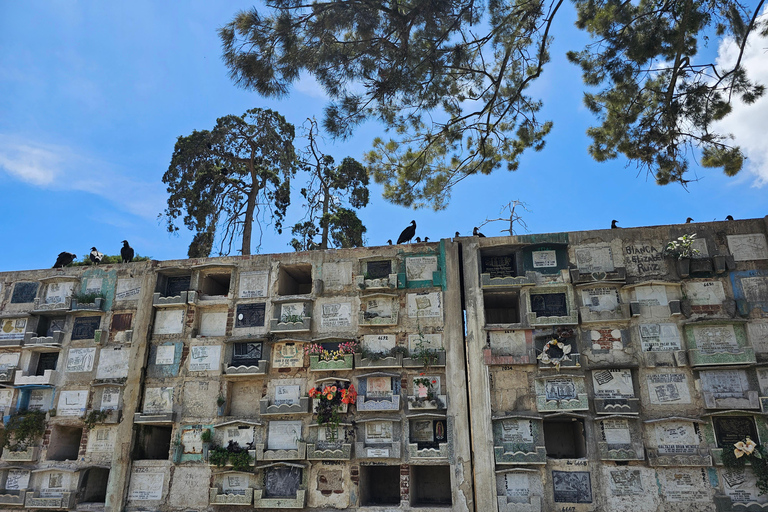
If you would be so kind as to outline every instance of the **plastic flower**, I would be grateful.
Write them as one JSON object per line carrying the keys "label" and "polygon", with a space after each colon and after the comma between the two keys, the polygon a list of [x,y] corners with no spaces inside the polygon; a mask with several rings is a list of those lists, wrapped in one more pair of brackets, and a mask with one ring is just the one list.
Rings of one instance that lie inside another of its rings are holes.
{"label": "plastic flower", "polygon": [[315,388],[313,388],[309,390],[308,394],[310,398],[313,398],[319,394],[319,391]]}
{"label": "plastic flower", "polygon": [[752,455],[757,444],[748,437],[747,436],[744,442],[740,441],[734,444],[734,454],[736,458],[740,458],[745,455]]}

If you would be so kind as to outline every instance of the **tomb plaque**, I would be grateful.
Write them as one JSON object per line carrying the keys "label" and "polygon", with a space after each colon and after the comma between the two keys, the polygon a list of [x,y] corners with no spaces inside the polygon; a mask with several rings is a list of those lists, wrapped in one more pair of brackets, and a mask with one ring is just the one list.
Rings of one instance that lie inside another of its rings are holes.
{"label": "tomb plaque", "polygon": [[742,370],[721,370],[717,371],[704,371],[700,372],[703,392],[712,393],[717,399],[738,398],[743,398],[749,386],[748,385],[746,373]]}
{"label": "tomb plaque", "polygon": [[725,299],[725,292],[722,282],[718,281],[708,281],[704,282],[688,282],[684,283],[685,294],[693,305],[720,305]]}
{"label": "tomb plaque", "polygon": [[419,257],[407,257],[405,262],[407,281],[432,281],[434,272],[437,272],[438,268],[438,260],[437,256],[423,256]]}
{"label": "tomb plaque", "polygon": [[533,424],[532,420],[526,419],[505,419],[501,421],[501,442],[506,443],[534,443]]}
{"label": "tomb plaque", "polygon": [[573,378],[559,377],[545,380],[545,395],[547,401],[576,400],[577,396],[576,387]]}
{"label": "tomb plaque", "polygon": [[692,330],[697,347],[701,353],[709,355],[719,353],[736,353],[743,350],[739,345],[734,329],[733,325],[710,325],[708,326],[694,326]]}
{"label": "tomb plaque", "polygon": [[85,317],[76,317],[73,325],[71,338],[72,340],[93,339],[96,331],[99,327],[101,322],[101,316],[89,316]]}
{"label": "tomb plaque", "polygon": [[365,273],[368,279],[377,279],[388,278],[389,275],[393,273],[392,268],[392,260],[379,260],[377,261],[368,261],[366,264],[366,269]]}
{"label": "tomb plaque", "polygon": [[201,438],[202,432],[202,427],[194,427],[190,428],[183,428],[181,435],[181,441],[184,448],[182,453],[189,454],[202,454],[202,442]]}
{"label": "tomb plaque", "polygon": [[87,452],[111,452],[114,450],[116,434],[116,430],[110,427],[98,427],[91,430],[88,437],[88,443]]}
{"label": "tomb plaque", "polygon": [[592,503],[592,496],[590,474],[589,472],[578,472],[552,471],[552,477],[554,493],[554,501],[558,503]]}
{"label": "tomb plaque", "polygon": [[663,274],[666,270],[664,262],[663,247],[659,247],[655,246],[649,242],[638,242],[624,246],[624,263],[627,269],[627,274],[638,277],[657,275]]}
{"label": "tomb plaque", "polygon": [[303,367],[304,356],[301,343],[289,342],[277,343],[273,346],[272,352],[273,356],[272,365],[275,368],[280,368]]}
{"label": "tomb plaque", "polygon": [[365,423],[365,438],[366,442],[375,444],[378,443],[389,443],[393,442],[393,433],[392,422],[388,421],[371,421]]}
{"label": "tomb plaque", "polygon": [[162,500],[163,486],[165,477],[165,473],[153,472],[156,468],[142,467],[136,467],[132,472],[130,485],[128,499],[134,501]]}
{"label": "tomb plaque", "polygon": [[650,402],[655,405],[666,405],[687,404],[691,403],[691,399],[688,387],[688,380],[685,374],[675,373],[660,373],[647,375]]}
{"label": "tomb plaque", "polygon": [[439,350],[443,350],[442,339],[442,334],[410,334],[408,338],[410,351],[417,351],[420,349]]}
{"label": "tomb plaque", "polygon": [[351,326],[352,310],[351,303],[345,302],[341,303],[322,304],[321,309],[321,321],[320,323],[322,328],[330,328],[347,327]]}
{"label": "tomb plaque", "polygon": [[219,370],[220,364],[221,346],[198,345],[198,346],[190,346],[189,369],[191,371],[204,371]]}
{"label": "tomb plaque", "polygon": [[129,368],[130,354],[130,350],[124,350],[120,347],[114,348],[110,347],[100,349],[99,361],[96,374],[96,379],[123,378],[127,377]]}
{"label": "tomb plaque", "polygon": [[762,277],[743,277],[739,279],[744,296],[746,300],[753,303],[758,302],[764,302],[768,301],[768,277],[760,276]]}
{"label": "tomb plaque", "polygon": [[156,351],[155,365],[169,365],[174,363],[175,359],[175,345],[171,344],[169,345],[161,345],[157,346]]}
{"label": "tomb plaque", "polygon": [[102,288],[103,280],[102,278],[88,278],[86,281],[86,285],[85,294],[97,294],[101,293]]}
{"label": "tomb plaque", "polygon": [[254,271],[252,272],[244,272],[240,273],[239,284],[239,298],[248,298],[265,297],[269,294],[267,293],[268,279],[268,271]]}
{"label": "tomb plaque", "polygon": [[130,330],[132,321],[132,313],[119,313],[117,314],[113,314],[112,318],[111,329],[112,333],[123,331]]}
{"label": "tomb plaque", "polygon": [[225,438],[225,444],[227,444],[231,441],[235,442],[242,447],[254,442],[254,427],[247,425],[233,425],[226,427],[224,432]]}
{"label": "tomb plaque", "polygon": [[366,456],[372,458],[377,458],[379,457],[388,458],[390,453],[390,448],[374,448],[368,447],[366,450]]}
{"label": "tomb plaque", "polygon": [[17,282],[14,287],[13,294],[11,298],[11,303],[32,303],[37,295],[38,283],[34,282]]}
{"label": "tomb plaque", "polygon": [[258,327],[265,325],[265,313],[266,303],[254,303],[252,304],[237,304],[235,327],[237,328]]}
{"label": "tomb plaque", "polygon": [[249,479],[245,476],[237,474],[229,474],[224,478],[222,480],[222,488],[226,493],[233,494],[244,494],[249,485]]}
{"label": "tomb plaque", "polygon": [[413,420],[411,423],[411,435],[410,442],[423,443],[430,443],[434,442],[434,429],[432,420]]}
{"label": "tomb plaque", "polygon": [[0,412],[3,413],[11,408],[13,404],[13,398],[14,390],[11,388],[0,388]]}
{"label": "tomb plaque", "polygon": [[325,289],[332,290],[339,290],[346,286],[351,284],[352,280],[352,262],[334,262],[332,263],[324,263],[322,266],[322,278]]}
{"label": "tomb plaque", "polygon": [[146,388],[143,411],[146,414],[159,414],[172,412],[174,388],[172,387],[160,387],[156,388]]}
{"label": "tomb plaque", "polygon": [[482,258],[482,273],[489,274],[491,279],[495,278],[515,277],[516,271],[513,256],[488,256]]}
{"label": "tomb plaque", "polygon": [[504,488],[505,494],[508,503],[529,503],[530,497],[530,483],[528,474],[522,473],[506,473],[504,476]]}
{"label": "tomb plaque", "polygon": [[644,490],[642,484],[640,470],[623,469],[609,472],[609,484],[612,495],[617,496],[625,496],[644,495]]}
{"label": "tomb plaque", "polygon": [[365,395],[367,399],[376,399],[391,398],[393,394],[392,387],[392,377],[382,376],[384,377],[368,377],[366,383],[367,387]]}
{"label": "tomb plaque", "polygon": [[578,269],[582,273],[611,272],[615,270],[613,263],[612,252],[610,247],[577,248],[575,251],[576,260]]}
{"label": "tomb plaque", "polygon": [[700,434],[694,423],[678,421],[655,423],[654,428],[658,455],[694,454],[698,452],[700,444]]}
{"label": "tomb plaque", "polygon": [[552,250],[544,250],[540,251],[532,251],[532,262],[534,268],[549,268],[556,267],[557,265],[556,251]]}
{"label": "tomb plaque", "polygon": [[137,299],[141,291],[141,279],[137,278],[120,278],[117,282],[115,299],[118,300],[133,300]]}
{"label": "tomb plaque", "polygon": [[23,339],[27,323],[27,318],[8,318],[6,319],[0,319],[0,340]]}
{"label": "tomb plaque", "polygon": [[70,348],[68,352],[68,359],[67,357],[65,372],[92,372],[96,349],[95,347],[93,348]]}
{"label": "tomb plaque", "polygon": [[367,351],[381,353],[389,352],[396,344],[396,336],[392,334],[385,334],[381,335],[363,335],[363,346]]}
{"label": "tomb plaque", "polygon": [[744,261],[768,259],[768,246],[766,242],[765,234],[760,233],[755,234],[733,235],[728,235],[727,238],[729,249],[735,261]]}
{"label": "tomb plaque", "polygon": [[64,283],[51,283],[47,285],[45,300],[46,304],[64,304],[66,297],[72,296],[73,282],[66,282]]}
{"label": "tomb plaque", "polygon": [[631,444],[631,435],[629,425],[627,420],[619,419],[612,419],[600,421],[603,440],[609,445],[627,445]]}
{"label": "tomb plaque", "polygon": [[706,473],[703,468],[698,470],[690,469],[675,468],[672,470],[659,471],[659,480],[661,484],[661,491],[667,502],[675,503],[698,502],[707,502],[711,500],[707,490],[708,482]]}
{"label": "tomb plaque", "polygon": [[537,293],[530,295],[531,311],[539,317],[564,316],[568,315],[567,301],[565,293]]}
{"label": "tomb plaque", "polygon": [[642,350],[645,352],[666,351],[673,351],[681,349],[681,342],[678,329],[675,323],[665,323],[663,324],[640,324],[639,328],[640,330]]}
{"label": "tomb plaque", "polygon": [[301,483],[302,477],[302,468],[288,466],[284,467],[277,466],[265,469],[265,496],[271,498],[283,497],[288,498],[295,497]]}
{"label": "tomb plaque", "polygon": [[755,423],[753,418],[744,416],[733,416],[729,417],[717,416],[712,418],[715,431],[715,435],[718,447],[726,449],[731,449],[736,442],[743,441],[748,436],[754,440],[758,439]]}
{"label": "tomb plaque", "polygon": [[495,352],[504,355],[526,355],[528,350],[525,331],[521,330],[517,331],[509,330],[511,331],[489,331],[490,348]]}
{"label": "tomb plaque", "polygon": [[161,309],[156,311],[155,316],[155,323],[153,329],[153,333],[157,335],[168,334],[178,334],[182,332],[184,324],[184,309],[172,308],[174,309]]}
{"label": "tomb plaque", "polygon": [[0,369],[6,369],[18,367],[19,362],[21,354],[18,352],[4,352],[0,354]]}
{"label": "tomb plaque", "polygon": [[88,390],[69,390],[60,392],[57,411],[57,416],[73,416],[78,417],[85,414],[88,395]]}
{"label": "tomb plaque", "polygon": [[191,276],[175,276],[167,278],[166,292],[165,297],[175,297],[180,296],[182,291],[188,291],[190,288]]}
{"label": "tomb plaque", "polygon": [[694,251],[694,258],[705,258],[709,256],[709,254],[706,239],[702,238],[695,238],[691,246]]}
{"label": "tomb plaque", "polygon": [[628,369],[608,369],[604,370],[596,370],[592,372],[595,397],[600,398],[612,399],[621,398],[634,398],[634,392],[631,371]]}
{"label": "tomb plaque", "polygon": [[49,396],[49,391],[42,389],[32,389],[30,392],[28,407],[29,410],[41,410],[43,411],[48,410]]}
{"label": "tomb plaque", "polygon": [[764,322],[749,322],[747,325],[747,333],[752,345],[756,351],[763,352],[768,352],[768,323]]}
{"label": "tomb plaque", "polygon": [[317,478],[317,490],[323,494],[340,493],[344,493],[344,487],[343,470],[322,469],[318,471]]}
{"label": "tomb plaque", "polygon": [[747,503],[752,502],[765,503],[767,499],[765,496],[760,496],[760,491],[757,485],[757,480],[753,472],[745,467],[739,468],[725,468],[721,469],[721,474],[723,482],[724,493],[730,498],[732,503]]}
{"label": "tomb plaque", "polygon": [[374,297],[362,299],[362,301],[364,308],[364,318],[367,320],[380,319],[391,320],[393,316],[393,300],[388,297]]}
{"label": "tomb plaque", "polygon": [[275,398],[274,405],[291,405],[298,404],[300,399],[300,385],[277,385],[275,388]]}
{"label": "tomb plaque", "polygon": [[409,318],[438,318],[442,316],[442,296],[440,292],[425,292],[423,293],[415,293],[407,294],[407,310]]}
{"label": "tomb plaque", "polygon": [[597,287],[587,288],[582,290],[582,300],[584,305],[588,307],[590,311],[613,311],[617,309],[620,301],[619,296],[618,289],[614,287],[607,286],[603,287]]}
{"label": "tomb plaque", "polygon": [[103,411],[110,410],[118,410],[119,405],[120,394],[121,388],[117,387],[104,387],[102,393],[101,405],[100,409]]}
{"label": "tomb plaque", "polygon": [[224,336],[226,333],[227,319],[228,313],[224,310],[219,311],[202,311],[200,315],[199,331],[198,336],[201,337],[205,337]]}
{"label": "tomb plaque", "polygon": [[590,330],[590,337],[593,350],[619,350],[623,348],[622,333],[620,329],[604,328]]}
{"label": "tomb plaque", "polygon": [[17,491],[29,488],[29,482],[31,473],[29,470],[17,469],[8,469],[6,481],[4,488],[7,490],[12,490]]}
{"label": "tomb plaque", "polygon": [[667,305],[668,301],[666,291],[666,286],[661,285],[657,286],[654,286],[638,286],[635,290],[636,299],[642,306],[658,306]]}
{"label": "tomb plaque", "polygon": [[302,436],[302,421],[269,421],[267,440],[267,448],[271,450],[296,450],[298,447],[298,443]]}

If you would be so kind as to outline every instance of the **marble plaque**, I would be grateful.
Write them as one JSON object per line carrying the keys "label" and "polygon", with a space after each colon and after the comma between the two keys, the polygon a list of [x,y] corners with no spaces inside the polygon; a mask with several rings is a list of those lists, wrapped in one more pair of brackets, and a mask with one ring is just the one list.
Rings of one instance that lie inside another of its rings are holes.
{"label": "marble plaque", "polygon": [[752,321],[747,324],[747,331],[749,340],[756,351],[761,352],[768,352],[768,323]]}
{"label": "marble plaque", "polygon": [[183,454],[202,454],[202,448],[203,446],[201,437],[202,433],[202,427],[196,426],[198,427],[186,427],[182,429],[181,436],[181,440],[183,447]]}
{"label": "marble plaque", "polygon": [[700,435],[694,423],[681,421],[671,421],[654,424],[654,431],[657,449],[659,455],[694,454],[698,452],[700,444]]}
{"label": "marble plaque", "polygon": [[364,349],[371,352],[384,353],[389,352],[396,344],[396,335],[392,334],[380,334],[378,335],[364,335],[363,337],[362,344]]}
{"label": "marble plaque", "polygon": [[725,300],[725,292],[722,282],[718,281],[708,281],[704,282],[685,282],[683,286],[685,294],[693,305],[721,305]]}
{"label": "marble plaque", "polygon": [[249,425],[238,425],[234,424],[226,427],[224,433],[225,438],[223,444],[227,444],[231,441],[236,442],[239,446],[244,447],[254,442],[254,427]]}
{"label": "marble plaque", "polygon": [[588,307],[590,311],[613,311],[617,309],[620,302],[618,289],[614,287],[607,286],[603,287],[594,287],[582,289],[582,301],[584,305]]}
{"label": "marble plaque", "polygon": [[545,380],[545,395],[547,401],[573,400],[577,399],[577,393],[575,384],[573,378],[562,377],[557,378],[553,378]]}
{"label": "marble plaque", "polygon": [[758,440],[757,432],[755,423],[752,417],[744,416],[717,416],[712,418],[717,446],[723,448],[731,449],[735,443],[742,441],[748,436],[754,440]]}
{"label": "marble plaque", "polygon": [[239,298],[243,298],[268,297],[268,271],[253,271],[251,272],[241,272],[239,279]]}
{"label": "marble plaque", "polygon": [[68,352],[68,356],[65,369],[66,372],[88,372],[92,371],[96,352],[96,347],[92,348],[70,348]]}
{"label": "marble plaque", "polygon": [[666,405],[687,404],[691,403],[691,399],[688,386],[688,380],[685,374],[679,373],[660,373],[658,374],[651,374],[646,376],[649,390],[649,398],[651,403],[655,405]]}
{"label": "marble plaque", "polygon": [[25,489],[29,489],[29,482],[31,473],[29,470],[17,469],[8,469],[6,480],[4,487],[6,490],[19,491]]}
{"label": "marble plaque", "polygon": [[694,326],[692,329],[697,349],[703,354],[710,355],[720,353],[737,353],[742,351],[737,339],[733,325],[707,325],[705,326]]}
{"label": "marble plaque", "polygon": [[108,453],[114,451],[117,430],[112,427],[95,427],[89,431],[87,448],[87,452],[92,453],[97,452]]}
{"label": "marble plaque", "polygon": [[527,473],[506,473],[504,476],[504,494],[506,497],[508,503],[518,503],[527,504],[530,502],[531,484],[529,476]]}
{"label": "marble plaque", "polygon": [[331,328],[348,327],[352,325],[351,319],[352,317],[352,305],[349,302],[339,303],[321,304],[321,317],[320,322],[321,328]]}
{"label": "marble plaque", "polygon": [[72,330],[71,339],[76,340],[93,339],[95,335],[95,331],[100,328],[101,316],[88,316],[86,317],[75,317],[74,324]]}
{"label": "marble plaque", "polygon": [[234,494],[238,494],[231,491],[244,491],[248,489],[249,485],[249,479],[246,475],[236,474],[228,474],[221,480],[222,488],[225,493]]}
{"label": "marble plaque", "polygon": [[343,262],[338,262],[324,263],[322,266],[322,277],[325,290],[340,290],[352,283],[352,262],[347,261]]}
{"label": "marble plaque", "polygon": [[99,356],[99,361],[96,374],[96,379],[125,378],[128,376],[130,357],[130,351],[125,349],[108,347],[100,349]]}
{"label": "marble plaque", "polygon": [[535,268],[552,268],[557,266],[556,251],[552,250],[541,250],[539,251],[534,251],[531,253],[533,266]]}
{"label": "marble plaque", "polygon": [[576,264],[581,273],[611,272],[615,270],[613,262],[612,252],[611,248],[607,246],[602,247],[580,248],[575,249]]}
{"label": "marble plaque", "polygon": [[0,388],[0,413],[4,414],[9,411],[13,404],[14,389],[10,388]]}
{"label": "marble plaque", "polygon": [[744,297],[747,301],[752,303],[759,302],[764,302],[768,301],[768,277],[762,276],[757,277],[741,277],[739,280],[743,291]]}
{"label": "marble plaque", "polygon": [[727,238],[729,249],[735,261],[744,261],[768,259],[768,245],[764,234],[760,233],[755,234],[735,235],[728,235]]}
{"label": "marble plaque", "polygon": [[290,318],[302,317],[305,316],[305,304],[302,302],[293,302],[291,303],[285,303],[281,304],[280,309],[280,322],[286,322]]}
{"label": "marble plaque", "polygon": [[666,286],[659,285],[657,286],[639,286],[635,288],[635,293],[637,301],[644,306],[659,306],[668,305],[668,301],[666,291]]}
{"label": "marble plaque", "polygon": [[97,294],[101,293],[103,282],[103,278],[88,278],[86,281],[86,285],[85,294]]}
{"label": "marble plaque", "polygon": [[411,334],[408,336],[409,348],[409,352],[418,351],[420,348],[432,350],[443,350],[442,338],[442,334]]}
{"label": "marble plaque", "polygon": [[121,389],[120,387],[103,387],[102,392],[101,405],[100,410],[104,411],[109,410],[116,410],[119,408],[119,404]]}
{"label": "marble plaque", "polygon": [[620,329],[606,328],[590,329],[590,337],[593,350],[619,350],[623,349],[622,333]]}
{"label": "marble plaque", "polygon": [[88,390],[66,390],[68,391],[60,391],[57,409],[57,416],[70,416],[79,417],[85,415],[88,396]]}
{"label": "marble plaque", "polygon": [[369,320],[379,319],[390,320],[393,318],[393,301],[391,297],[377,297],[362,298],[361,305],[364,312],[364,319]]}
{"label": "marble plaque", "polygon": [[[266,303],[252,303],[250,304],[238,304],[236,309],[235,322],[235,328],[261,327],[265,325],[265,319]],[[299,315],[303,316],[303,303]]]}
{"label": "marble plaque", "polygon": [[695,238],[692,243],[691,246],[694,251],[695,258],[705,258],[709,256],[709,253],[706,239],[702,238]]}
{"label": "marble plaque", "polygon": [[277,385],[275,388],[275,396],[274,405],[291,405],[298,404],[300,399],[300,385]]}
{"label": "marble plaque", "polygon": [[0,354],[0,369],[6,369],[18,367],[21,353],[17,352],[4,352]]}
{"label": "marble plaque", "polygon": [[426,292],[422,293],[411,293],[407,294],[407,308],[408,316],[412,318],[440,318],[442,315],[442,296],[441,292]]}
{"label": "marble plaque", "polygon": [[390,448],[375,448],[367,447],[366,450],[366,456],[370,458],[381,458],[379,457],[388,458],[390,455]]}
{"label": "marble plaque", "polygon": [[155,362],[156,365],[169,365],[174,363],[175,359],[175,345],[171,344],[169,345],[161,345],[157,346]]}
{"label": "marble plaque", "polygon": [[669,351],[681,350],[681,343],[679,331],[676,324],[670,323],[665,323],[661,324],[640,324],[641,345],[644,352]]}
{"label": "marble plaque", "polygon": [[661,486],[661,493],[667,502],[674,503],[707,502],[711,501],[708,489],[709,482],[704,468],[698,469],[675,468],[673,469],[661,469],[657,471],[659,482]]}
{"label": "marble plaque", "polygon": [[273,345],[272,354],[272,366],[276,368],[304,367],[303,343],[287,342],[285,343],[277,343]]}
{"label": "marble plaque", "polygon": [[20,303],[32,303],[37,295],[38,283],[34,282],[15,282],[13,293],[11,299],[11,303],[15,304]]}
{"label": "marble plaque", "polygon": [[539,317],[564,316],[568,316],[568,307],[566,293],[532,293],[530,296],[530,305],[531,311]]}
{"label": "marble plaque", "polygon": [[533,425],[533,421],[529,419],[518,418],[511,418],[509,419],[500,420],[501,426],[501,442],[506,443],[514,443],[518,444],[525,443],[534,443]]}
{"label": "marble plaque", "polygon": [[633,398],[635,397],[631,372],[629,369],[607,369],[603,370],[594,370],[592,373],[594,389],[594,397],[599,398],[613,399],[620,398]]}
{"label": "marble plaque", "polygon": [[768,502],[768,497],[764,495],[760,496],[760,491],[757,485],[757,480],[753,472],[750,468],[743,467],[739,468],[721,468],[720,472],[723,482],[723,488],[726,495],[730,498],[732,503],[747,503],[751,502],[764,503]]}
{"label": "marble plaque", "polygon": [[189,366],[189,371],[217,371],[220,369],[221,347],[217,345],[213,346],[209,345],[194,345],[190,347]]}
{"label": "marble plaque", "polygon": [[557,503],[592,503],[592,497],[590,473],[586,472],[552,471],[552,478],[554,494],[554,501]]}
{"label": "marble plaque", "polygon": [[226,334],[227,316],[228,315],[227,311],[202,311],[200,315],[200,319],[199,336],[223,336]]}
{"label": "marble plaque", "polygon": [[406,257],[405,262],[407,281],[433,281],[433,272],[437,272],[438,268],[438,260],[437,256],[423,256],[419,257]]}
{"label": "marble plaque", "polygon": [[128,499],[132,501],[140,501],[161,500],[162,497],[165,474],[156,470],[160,468],[138,467],[132,471],[128,495]]}
{"label": "marble plaque", "polygon": [[410,442],[422,443],[423,442],[430,443],[434,442],[434,429],[432,420],[411,420],[410,425],[411,425]]}
{"label": "marble plaque", "polygon": [[23,339],[26,330],[27,320],[26,318],[8,318],[4,319],[0,319],[0,340],[4,340]]}
{"label": "marble plaque", "polygon": [[392,385],[392,378],[387,376],[382,376],[378,377],[368,377],[366,380],[366,391],[365,395],[367,399],[374,399],[391,398],[393,394]]}
{"label": "marble plaque", "polygon": [[302,468],[289,466],[277,466],[265,468],[265,496],[269,498],[278,498],[282,497],[289,498],[295,497],[302,480]]}
{"label": "marble plaque", "polygon": [[718,370],[716,371],[701,371],[700,373],[702,388],[704,392],[712,393],[716,399],[737,398],[743,398],[749,388],[745,370]]}
{"label": "marble plaque", "polygon": [[47,304],[63,304],[66,298],[71,296],[74,284],[71,282],[65,282],[61,283],[49,283],[46,289],[45,302]]}
{"label": "marble plaque", "polygon": [[153,334],[157,335],[170,334],[177,334],[182,333],[185,309],[169,308],[165,308],[163,309],[158,309],[155,314],[155,323],[153,329]]}
{"label": "marble plaque", "polygon": [[639,277],[659,275],[666,273],[666,266],[664,263],[663,246],[657,246],[649,242],[636,242],[627,245],[623,248],[624,256],[624,264],[627,270],[627,275]]}
{"label": "marble plaque", "polygon": [[636,496],[645,494],[642,484],[640,471],[635,469],[618,469],[609,471],[609,487],[613,496]]}
{"label": "marble plaque", "polygon": [[119,278],[117,282],[115,299],[118,300],[134,300],[138,299],[141,289],[141,279],[137,278]]}
{"label": "marble plaque", "polygon": [[389,443],[393,442],[393,429],[391,421],[371,421],[365,423],[365,441],[368,443]]}
{"label": "marble plaque", "polygon": [[29,395],[28,410],[36,410],[47,411],[49,407],[50,399],[50,395],[51,391],[44,389],[31,389]]}
{"label": "marble plaque", "polygon": [[482,273],[488,274],[491,279],[497,278],[512,277],[516,276],[516,269],[513,256],[487,256],[481,258]]}
{"label": "marble plaque", "polygon": [[526,332],[523,330],[508,330],[504,331],[489,331],[489,337],[490,347],[495,354],[506,355],[522,356],[527,354],[528,350],[528,344],[526,338]]}
{"label": "marble plaque", "polygon": [[146,414],[159,414],[172,412],[173,408],[173,403],[174,387],[157,387],[155,388],[146,388],[145,393],[143,412]]}
{"label": "marble plaque", "polygon": [[602,437],[605,442],[609,445],[627,445],[631,444],[631,435],[628,421],[621,419],[608,419],[600,421]]}
{"label": "marble plaque", "polygon": [[267,449],[274,450],[297,450],[299,441],[302,437],[302,421],[270,421],[268,426],[267,443]]}

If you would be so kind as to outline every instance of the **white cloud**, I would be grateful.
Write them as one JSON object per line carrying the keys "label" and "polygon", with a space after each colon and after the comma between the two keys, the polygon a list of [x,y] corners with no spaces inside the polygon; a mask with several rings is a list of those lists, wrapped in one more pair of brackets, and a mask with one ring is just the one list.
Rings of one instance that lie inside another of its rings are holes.
{"label": "white cloud", "polygon": [[307,96],[325,100],[329,99],[322,87],[315,78],[315,77],[307,73],[302,73],[298,81],[293,86],[295,90]]}
{"label": "white cloud", "polygon": [[[748,159],[744,169],[755,176],[754,186],[762,187],[768,183],[768,138],[765,134],[768,130],[768,96],[765,95],[751,105],[746,105],[739,99],[734,100],[732,113],[716,125],[717,131],[734,134],[734,143],[742,148]],[[754,32],[750,37],[742,58],[742,64],[751,80],[768,86],[768,39]],[[720,43],[717,62],[719,66],[726,67],[736,61],[739,50],[733,39],[727,39]],[[765,7],[761,19],[768,14],[768,7]]]}
{"label": "white cloud", "polygon": [[127,177],[127,171],[89,156],[79,154],[67,147],[45,144],[0,134],[0,172],[5,172],[20,180],[36,186],[50,190],[87,192],[101,197],[113,203],[117,209],[148,219],[155,219],[157,215],[165,206],[163,187],[159,184],[137,181]]}

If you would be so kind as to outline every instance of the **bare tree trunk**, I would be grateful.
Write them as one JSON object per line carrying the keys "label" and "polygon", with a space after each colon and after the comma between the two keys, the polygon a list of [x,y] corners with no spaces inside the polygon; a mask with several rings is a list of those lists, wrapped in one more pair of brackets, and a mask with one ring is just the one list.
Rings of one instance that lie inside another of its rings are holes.
{"label": "bare tree trunk", "polygon": [[251,250],[252,228],[254,217],[254,213],[256,201],[260,188],[255,171],[252,171],[252,184],[250,192],[248,196],[243,229],[243,237],[241,255],[251,255]]}
{"label": "bare tree trunk", "polygon": [[327,222],[323,223],[322,219],[325,219],[328,213],[329,209],[329,192],[327,187],[323,186],[323,214],[321,218],[321,225],[322,229],[321,242],[321,249],[325,250],[328,249],[329,223]]}

